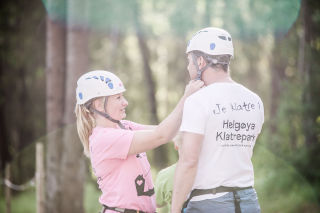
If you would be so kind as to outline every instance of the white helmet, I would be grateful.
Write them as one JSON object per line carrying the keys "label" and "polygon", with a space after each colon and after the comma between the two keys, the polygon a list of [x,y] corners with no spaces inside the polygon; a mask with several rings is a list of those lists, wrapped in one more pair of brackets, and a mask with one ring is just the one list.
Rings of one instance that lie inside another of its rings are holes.
{"label": "white helmet", "polygon": [[125,88],[121,80],[114,74],[108,71],[100,70],[97,70],[86,73],[79,78],[77,82],[76,96],[77,100],[77,104],[83,104],[90,100],[94,98],[99,97],[109,96],[121,93],[125,91]]}
{"label": "white helmet", "polygon": [[219,28],[209,27],[201,30],[196,33],[191,39],[188,44],[187,48],[186,53],[188,53],[195,50],[203,52],[209,55],[224,55],[228,54],[229,55],[234,56],[234,52],[231,35],[226,31]]}

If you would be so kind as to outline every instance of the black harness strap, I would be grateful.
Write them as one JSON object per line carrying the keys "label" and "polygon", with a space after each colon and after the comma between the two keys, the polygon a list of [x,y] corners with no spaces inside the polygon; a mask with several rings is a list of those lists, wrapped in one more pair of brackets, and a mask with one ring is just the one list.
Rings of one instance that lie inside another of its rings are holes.
{"label": "black harness strap", "polygon": [[234,200],[235,209],[235,213],[241,213],[240,202],[240,197],[237,193],[237,191],[231,191],[233,192]]}
{"label": "black harness strap", "polygon": [[146,212],[138,210],[123,208],[114,207],[110,207],[106,205],[103,205],[103,207],[101,213],[103,213],[107,210],[112,210],[117,212],[126,213],[146,213]]}
{"label": "black harness strap", "polygon": [[187,207],[189,201],[195,196],[203,195],[208,194],[214,194],[224,192],[233,192],[235,208],[235,213],[241,213],[240,202],[240,198],[237,192],[241,190],[248,189],[252,188],[252,186],[246,187],[230,187],[220,186],[220,187],[209,189],[193,189],[188,199],[184,204],[182,210],[183,213],[183,209]]}
{"label": "black harness strap", "polygon": [[90,108],[90,110],[108,119],[113,122],[118,124],[120,127],[120,128],[125,129],[125,128],[122,123],[118,120],[116,120],[109,116],[107,113],[101,112],[93,108]]}

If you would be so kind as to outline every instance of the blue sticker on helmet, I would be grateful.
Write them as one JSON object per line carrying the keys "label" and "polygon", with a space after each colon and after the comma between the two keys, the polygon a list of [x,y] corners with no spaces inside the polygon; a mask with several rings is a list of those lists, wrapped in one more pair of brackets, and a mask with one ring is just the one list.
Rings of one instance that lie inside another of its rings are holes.
{"label": "blue sticker on helmet", "polygon": [[[106,83],[109,88],[109,89],[113,89],[114,87],[114,86],[111,79],[104,76],[98,76],[100,77],[96,76],[91,76],[93,77],[87,77],[86,80],[93,79],[100,80]],[[83,99],[83,97],[82,93],[79,93],[78,95],[80,99]]]}
{"label": "blue sticker on helmet", "polygon": [[78,95],[81,100],[83,99],[83,94],[80,92]]}
{"label": "blue sticker on helmet", "polygon": [[216,43],[211,43],[210,46],[210,50],[214,50],[216,45],[214,44]]}

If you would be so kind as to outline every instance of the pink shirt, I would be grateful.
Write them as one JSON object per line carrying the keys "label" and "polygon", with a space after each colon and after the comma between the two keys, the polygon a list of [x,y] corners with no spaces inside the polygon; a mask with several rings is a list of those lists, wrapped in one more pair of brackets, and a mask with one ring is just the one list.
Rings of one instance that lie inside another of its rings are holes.
{"label": "pink shirt", "polygon": [[[152,189],[154,188],[150,169],[150,165],[147,159],[146,153],[142,153],[137,155],[132,155],[128,156],[128,152],[131,144],[134,133],[132,130],[138,130],[143,129],[143,126],[129,121],[122,121],[122,124],[128,129],[122,129],[95,127],[89,139],[91,162],[94,174],[97,178],[97,182],[102,193],[99,200],[101,204],[104,204],[110,207],[126,208],[140,210],[147,212],[155,212],[156,208],[155,201],[155,196]],[[114,211],[105,211],[109,213]]]}

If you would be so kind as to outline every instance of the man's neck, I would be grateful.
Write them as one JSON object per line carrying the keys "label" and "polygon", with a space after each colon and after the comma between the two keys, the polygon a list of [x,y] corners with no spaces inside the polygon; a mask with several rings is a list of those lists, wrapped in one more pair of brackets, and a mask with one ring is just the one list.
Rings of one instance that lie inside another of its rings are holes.
{"label": "man's neck", "polygon": [[210,70],[207,70],[203,73],[202,78],[205,84],[205,85],[209,85],[215,83],[221,82],[230,83],[234,83],[234,82],[231,77],[229,73],[221,70],[215,71],[217,70],[208,69]]}

